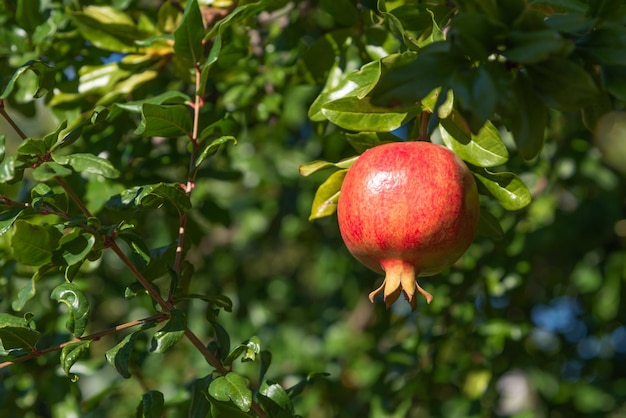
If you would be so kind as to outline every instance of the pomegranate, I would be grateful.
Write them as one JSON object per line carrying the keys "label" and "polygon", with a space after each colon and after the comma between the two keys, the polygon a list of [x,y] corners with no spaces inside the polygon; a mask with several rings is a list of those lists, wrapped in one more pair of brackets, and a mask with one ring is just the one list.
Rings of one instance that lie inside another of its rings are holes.
{"label": "pomegranate", "polygon": [[430,276],[438,273],[450,266],[466,251],[474,237],[479,220],[479,202],[477,189],[472,173],[460,158],[446,147],[428,142],[419,141],[389,143],[377,146],[366,151],[357,159],[346,174],[339,197],[337,211],[339,227],[344,243],[352,255],[370,269],[386,275],[381,286],[369,294],[369,299],[373,302],[376,295],[382,292],[388,309],[403,293],[414,311],[416,307],[415,292],[419,292],[430,303],[433,297],[416,282],[417,276]]}

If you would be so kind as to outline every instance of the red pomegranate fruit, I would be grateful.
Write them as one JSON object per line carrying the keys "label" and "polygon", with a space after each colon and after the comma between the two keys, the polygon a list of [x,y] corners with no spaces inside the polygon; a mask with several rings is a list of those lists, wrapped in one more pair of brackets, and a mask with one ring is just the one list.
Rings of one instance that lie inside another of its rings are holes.
{"label": "red pomegranate fruit", "polygon": [[479,216],[479,201],[475,181],[469,169],[457,155],[446,147],[428,142],[419,141],[389,143],[377,146],[364,152],[349,169],[345,177],[339,197],[337,211],[339,227],[343,241],[352,255],[370,269],[385,274],[384,283],[368,295],[372,303],[376,295],[382,292],[388,309],[403,292],[414,311],[416,307],[415,291],[423,295],[430,304],[432,295],[420,287],[416,280],[417,276],[430,276],[438,273],[450,266],[461,257],[473,240],[477,228]]}

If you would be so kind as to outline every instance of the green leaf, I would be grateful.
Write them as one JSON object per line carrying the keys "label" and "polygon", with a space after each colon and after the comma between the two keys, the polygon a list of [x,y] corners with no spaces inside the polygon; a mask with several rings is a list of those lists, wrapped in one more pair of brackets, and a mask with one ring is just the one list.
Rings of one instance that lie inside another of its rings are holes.
{"label": "green leaf", "polygon": [[345,135],[348,141],[357,152],[362,153],[368,149],[383,143],[401,141],[401,139],[392,133],[384,132],[363,132],[351,133],[347,132]]}
{"label": "green leaf", "polygon": [[304,389],[310,384],[316,380],[330,376],[330,374],[325,372],[311,372],[302,380],[293,386],[287,389],[287,393],[291,399],[293,399],[300,394],[301,394]]}
{"label": "green leaf", "polygon": [[215,154],[218,150],[220,146],[226,143],[230,142],[237,143],[236,137],[232,136],[222,136],[217,138],[210,142],[206,142],[201,145],[201,149],[198,157],[195,163],[196,168],[200,166],[207,158]]}
{"label": "green leaf", "polygon": [[529,190],[523,182],[515,173],[507,172],[500,172],[496,173],[490,172],[483,168],[471,167],[475,176],[491,195],[496,198],[505,209],[513,211],[522,209],[528,205],[531,201],[531,195]]}
{"label": "green leaf", "polygon": [[136,52],[137,48],[134,42],[145,38],[150,34],[139,28],[128,14],[118,10],[111,6],[83,6],[80,11],[72,12],[69,16],[78,29],[83,38],[98,48],[109,51],[116,52],[124,52],[131,53]]}
{"label": "green leaf", "polygon": [[78,376],[70,372],[71,367],[79,360],[85,357],[89,352],[89,348],[91,344],[92,340],[87,340],[69,344],[63,347],[60,356],[60,362],[65,374],[69,377],[72,382],[78,381]]}
{"label": "green leaf", "polygon": [[72,174],[72,170],[69,169],[53,161],[45,162],[32,171],[32,175],[34,179],[40,181],[45,182],[50,180],[56,177],[65,177]]}
{"label": "green leaf", "polygon": [[358,159],[358,155],[353,157],[350,157],[335,163],[324,161],[317,160],[302,165],[298,167],[300,175],[304,176],[308,176],[316,172],[326,169],[330,168],[334,168],[347,169]]}
{"label": "green leaf", "polygon": [[290,418],[294,416],[294,407],[291,399],[285,390],[279,384],[267,381],[264,381],[259,390],[259,401],[264,408],[272,418]]}
{"label": "green leaf", "polygon": [[194,63],[201,63],[203,60],[203,54],[204,48],[202,42],[204,34],[202,29],[203,25],[202,18],[197,0],[188,0],[181,21],[179,25],[174,32],[174,49],[177,54],[190,60]]}
{"label": "green leaf", "polygon": [[191,203],[189,197],[178,183],[157,183],[157,184],[138,186],[127,190],[118,195],[114,196],[108,201],[106,205],[111,208],[141,208],[146,207],[155,208],[159,208],[166,202],[170,203],[181,213],[188,211],[191,207]]}
{"label": "green leaf", "polygon": [[564,57],[568,55],[573,51],[575,46],[572,41],[564,39],[557,31],[548,29],[529,32],[517,30],[511,31],[507,36],[506,42],[508,46],[502,53],[507,59],[513,62],[523,64],[535,64],[549,59],[554,56],[560,56]]}
{"label": "green leaf", "polygon": [[369,98],[358,99],[357,97],[347,97],[326,103],[322,107],[322,113],[328,120],[344,129],[356,131],[389,132],[398,128],[423,111],[421,106],[413,106],[397,108],[389,108],[374,105]]}
{"label": "green leaf", "polygon": [[142,118],[140,123],[134,133],[148,137],[153,136],[158,136],[175,138],[184,135],[191,136],[192,125],[192,121],[189,108],[183,105],[160,105],[147,103],[142,104]]}
{"label": "green leaf", "polygon": [[73,154],[60,156],[53,155],[53,159],[59,164],[71,166],[76,172],[99,175],[111,179],[119,177],[120,173],[113,165],[111,162],[105,159],[89,153],[77,153]]}
{"label": "green leaf", "polygon": [[299,60],[296,65],[297,76],[309,84],[320,85],[326,84],[329,72],[338,64],[337,61],[343,54],[351,39],[352,29],[340,29],[327,33],[316,40],[302,56]]}
{"label": "green leaf", "polygon": [[0,134],[0,162],[4,161],[4,159],[6,152],[6,137],[4,134]]}
{"label": "green leaf", "polygon": [[144,104],[167,105],[182,105],[187,102],[191,101],[191,97],[177,90],[173,91],[168,91],[145,99],[113,104],[110,112],[107,117],[110,120],[115,119],[123,111],[134,113],[141,113]]}
{"label": "green leaf", "polygon": [[6,233],[20,216],[24,210],[23,208],[11,208],[0,213],[0,236]]}
{"label": "green leaf", "polygon": [[116,345],[105,353],[105,357],[108,363],[115,368],[120,375],[125,378],[130,378],[131,374],[129,368],[131,357],[136,339],[143,331],[156,325],[156,322],[152,323],[147,323],[143,325],[138,329],[127,335]]}
{"label": "green leaf", "polygon": [[246,412],[250,410],[252,402],[252,392],[249,387],[249,382],[247,378],[233,372],[229,372],[225,376],[221,376],[212,381],[208,388],[209,395],[219,401],[227,402],[230,401],[238,407],[242,411]]}
{"label": "green leaf", "polygon": [[36,350],[35,346],[40,336],[39,332],[30,328],[26,324],[20,325],[17,324],[13,325],[7,320],[7,316],[0,319],[0,343],[5,350],[9,350],[22,349],[30,352]]}
{"label": "green leaf", "polygon": [[380,81],[372,93],[374,102],[382,104],[397,103],[409,105],[420,101],[438,87],[447,86],[452,75],[461,69],[467,68],[467,64],[462,57],[452,53],[448,42],[435,42],[424,47],[415,58],[407,64],[395,66],[381,76]]}
{"label": "green leaf", "polygon": [[189,408],[188,418],[206,418],[210,412],[211,406],[206,394],[208,393],[208,387],[211,381],[211,374],[203,378],[195,380],[191,385],[191,400]]}
{"label": "green leaf", "polygon": [[11,239],[11,243],[16,260],[23,264],[31,266],[41,266],[48,263],[52,260],[52,256],[58,245],[61,234],[57,229],[49,225],[35,225],[23,220],[18,220],[14,223],[15,230]]}
{"label": "green leaf", "polygon": [[321,0],[319,6],[323,10],[331,16],[338,23],[343,26],[351,26],[355,24],[358,19],[359,12],[352,1],[348,0]]}
{"label": "green leaf", "polygon": [[238,346],[230,352],[223,362],[225,367],[230,367],[235,360],[240,357],[242,362],[254,361],[260,352],[260,342],[259,338],[255,336],[250,338],[251,339],[242,344]]}
{"label": "green leaf", "polygon": [[96,106],[92,112],[91,116],[83,120],[75,127],[65,134],[62,139],[51,147],[51,151],[73,144],[81,135],[85,127],[98,124],[106,119],[109,113],[108,109],[102,106]]}
{"label": "green leaf", "polygon": [[174,308],[170,313],[171,316],[167,323],[158,331],[154,334],[151,346],[151,351],[157,353],[163,353],[167,351],[179,342],[184,335],[186,324],[186,319],[184,313]]}
{"label": "green leaf", "polygon": [[43,17],[40,12],[39,0],[17,0],[17,9],[15,14],[15,18],[18,25],[28,33],[32,35],[39,24],[43,22]]}
{"label": "green leaf", "polygon": [[510,128],[520,155],[524,159],[529,160],[537,156],[541,150],[543,146],[548,113],[547,108],[533,89],[529,81],[526,77],[519,77],[516,82],[515,89],[516,105],[510,111],[511,124]]}
{"label": "green leaf", "polygon": [[[322,121],[325,119],[323,113],[323,104],[346,97],[354,97],[362,99],[374,88],[380,77],[382,69],[380,61],[375,61],[364,65],[358,70],[352,72],[340,79],[337,83],[327,84],[322,92],[311,105],[308,112],[309,118],[314,121]],[[333,77],[329,77],[329,81],[335,80]]]}
{"label": "green leaf", "polygon": [[224,327],[213,319],[210,321],[213,328],[215,340],[219,353],[224,360],[229,354],[230,350],[230,336]]}
{"label": "green leaf", "polygon": [[53,256],[53,260],[56,265],[67,266],[75,265],[83,262],[94,246],[96,240],[94,236],[77,227],[72,229],[65,233],[59,241],[60,246]]}
{"label": "green leaf", "polygon": [[499,239],[503,237],[504,233],[499,221],[492,214],[481,208],[477,234],[481,236],[487,237],[493,239]]}
{"label": "green leaf", "polygon": [[40,61],[31,60],[27,62],[15,70],[15,71],[0,96],[0,100],[6,100],[13,90],[17,81],[25,72],[29,70],[35,73],[38,81],[37,88],[33,95],[34,98],[39,98],[43,96],[55,86],[55,77],[56,69]]}
{"label": "green leaf", "polygon": [[591,75],[580,66],[569,60],[562,58],[554,58],[539,64],[529,65],[526,67],[535,91],[547,106],[563,111],[574,111],[578,110],[597,95],[599,91]]}
{"label": "green leaf", "polygon": [[33,275],[29,284],[21,289],[18,293],[16,298],[12,302],[11,306],[14,311],[21,311],[25,305],[29,300],[33,298],[36,292],[36,284],[43,275],[52,270],[56,270],[56,267],[52,265],[45,265],[38,268]]}
{"label": "green leaf", "polygon": [[136,412],[136,418],[162,418],[164,411],[164,395],[158,391],[152,390],[148,392],[143,394],[141,401],[138,406]]}
{"label": "green leaf", "polygon": [[312,204],[311,213],[308,220],[310,221],[332,215],[336,210],[341,187],[345,176],[348,170],[344,169],[336,172],[329,176],[327,179],[317,190]]}
{"label": "green leaf", "polygon": [[472,134],[466,126],[464,121],[458,113],[453,112],[450,117],[441,121],[440,127],[440,131],[443,142],[451,149],[462,159],[473,165],[481,167],[491,167],[501,165],[507,162],[508,158],[508,152],[501,139],[498,129],[488,120],[476,135]]}
{"label": "green leaf", "polygon": [[66,327],[70,333],[77,337],[82,336],[87,326],[89,317],[90,307],[89,301],[81,290],[74,283],[63,283],[52,290],[50,298],[60,303],[64,303],[69,308],[68,319],[66,323]]}
{"label": "green leaf", "polygon": [[486,68],[482,66],[478,68],[466,71],[458,71],[451,77],[450,84],[454,93],[454,97],[459,107],[466,119],[472,132],[476,132],[483,126],[485,122],[492,118],[494,113],[497,101],[497,90],[495,84]]}

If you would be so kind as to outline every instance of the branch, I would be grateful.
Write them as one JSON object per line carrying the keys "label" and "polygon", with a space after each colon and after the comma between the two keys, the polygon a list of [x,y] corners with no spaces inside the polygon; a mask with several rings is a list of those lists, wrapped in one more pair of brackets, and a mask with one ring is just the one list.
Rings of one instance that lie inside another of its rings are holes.
{"label": "branch", "polygon": [[20,137],[22,140],[26,139],[26,135],[19,127],[6,111],[5,108],[4,99],[0,99],[0,115],[4,118]]}
{"label": "branch", "polygon": [[125,329],[152,322],[160,322],[169,318],[169,315],[165,313],[160,313],[149,317],[122,324],[87,336],[75,338],[69,341],[41,350],[35,350],[30,353],[10,361],[0,363],[0,369],[18,363],[24,362],[31,359],[39,357],[45,354],[60,350],[71,344],[83,341],[97,341],[103,337]]}

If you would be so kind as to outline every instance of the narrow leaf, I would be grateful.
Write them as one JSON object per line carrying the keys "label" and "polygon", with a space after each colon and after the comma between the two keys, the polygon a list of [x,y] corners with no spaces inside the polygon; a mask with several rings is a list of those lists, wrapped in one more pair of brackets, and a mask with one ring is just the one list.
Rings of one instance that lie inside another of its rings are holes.
{"label": "narrow leaf", "polygon": [[146,323],[139,329],[125,336],[123,340],[110,349],[105,353],[105,357],[108,363],[115,368],[120,375],[125,378],[130,378],[131,376],[129,369],[130,362],[135,342],[141,332],[156,325],[156,323]]}
{"label": "narrow leaf", "polygon": [[6,233],[20,216],[24,209],[22,208],[12,208],[7,210],[0,213],[0,236]]}
{"label": "narrow leaf", "polygon": [[322,114],[331,122],[345,129],[356,131],[389,132],[398,128],[420,113],[422,109],[421,106],[412,106],[400,108],[390,108],[373,105],[369,98],[358,99],[357,97],[346,97],[331,102],[325,103],[322,107]]}
{"label": "narrow leaf", "polygon": [[88,300],[80,289],[74,283],[63,283],[52,290],[51,295],[51,299],[55,300],[59,303],[64,303],[69,308],[68,319],[66,323],[66,327],[70,333],[77,337],[81,337],[86,329],[90,310],[90,305]]}
{"label": "narrow leaf", "polygon": [[86,340],[66,345],[62,350],[60,356],[60,362],[65,374],[69,377],[72,382],[76,382],[78,380],[78,376],[70,372],[71,367],[79,360],[85,357],[89,352],[89,348],[92,340]]}
{"label": "narrow leaf", "polygon": [[548,113],[546,106],[532,88],[532,85],[526,77],[519,77],[516,82],[515,90],[515,94],[517,105],[512,112],[511,118],[511,131],[521,157],[527,160],[537,157],[543,146]]}
{"label": "narrow leaf", "polygon": [[335,172],[329,176],[327,180],[321,185],[316,192],[313,202],[309,221],[332,215],[336,210],[342,184],[347,171],[346,169]]}
{"label": "narrow leaf", "polygon": [[202,18],[197,0],[189,0],[186,5],[184,13],[179,25],[174,32],[174,50],[177,54],[190,60],[194,63],[201,63],[203,59],[203,46],[202,41],[204,33],[202,29],[203,25]]}
{"label": "narrow leaf", "polygon": [[335,168],[346,169],[350,167],[356,160],[359,156],[355,156],[340,161],[336,163],[329,162],[325,161],[316,160],[302,165],[298,167],[300,175],[304,176],[308,176],[316,172],[329,168]]}

